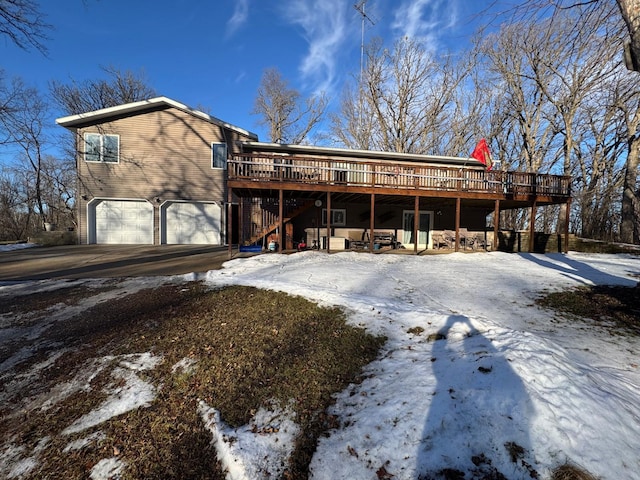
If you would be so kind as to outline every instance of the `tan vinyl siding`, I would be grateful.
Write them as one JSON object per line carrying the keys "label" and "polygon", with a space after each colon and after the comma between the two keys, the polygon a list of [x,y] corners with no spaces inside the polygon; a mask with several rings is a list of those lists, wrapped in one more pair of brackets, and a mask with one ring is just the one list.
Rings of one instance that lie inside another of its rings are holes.
{"label": "tan vinyl siding", "polygon": [[[239,134],[175,108],[166,108],[117,119],[110,122],[78,129],[79,218],[80,222],[81,242],[86,244],[86,203],[83,194],[89,201],[93,198],[145,199],[152,203],[155,209],[154,228],[154,243],[158,243],[159,226],[158,215],[158,205],[168,200],[213,201],[223,204],[226,200],[225,185],[226,171],[212,168],[211,143],[227,143],[229,152],[236,150],[235,141],[243,139]],[[119,135],[119,163],[102,163],[86,162],[83,155],[84,143],[83,136],[84,132],[92,132]]]}

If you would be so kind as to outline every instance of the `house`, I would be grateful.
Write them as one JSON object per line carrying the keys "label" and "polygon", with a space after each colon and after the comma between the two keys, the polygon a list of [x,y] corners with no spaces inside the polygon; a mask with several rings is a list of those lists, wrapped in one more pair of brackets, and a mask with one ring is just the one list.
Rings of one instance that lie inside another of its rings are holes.
{"label": "house", "polygon": [[[415,252],[445,246],[457,249],[480,245],[497,247],[499,223],[487,224],[489,218],[498,218],[501,210],[530,207],[534,217],[538,207],[570,203],[570,177],[488,169],[473,158],[435,156],[259,142],[256,135],[164,97],[58,119],[57,123],[76,132],[78,151],[79,243],[198,243],[228,245],[230,256],[234,244],[292,249],[300,241],[326,250],[404,248]],[[529,248],[533,251],[533,234]]]}
{"label": "house", "polygon": [[151,99],[57,119],[58,124],[74,132],[76,140],[78,243],[153,244],[226,244],[226,158],[243,141],[257,141],[257,135],[165,97]]}

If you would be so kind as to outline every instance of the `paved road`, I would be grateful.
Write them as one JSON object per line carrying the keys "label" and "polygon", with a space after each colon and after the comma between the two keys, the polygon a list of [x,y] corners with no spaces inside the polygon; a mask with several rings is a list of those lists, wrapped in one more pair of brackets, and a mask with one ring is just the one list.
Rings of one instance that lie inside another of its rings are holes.
{"label": "paved road", "polygon": [[0,281],[16,281],[69,278],[69,279],[88,278],[173,275],[194,272],[203,272],[221,267],[222,263],[228,260],[228,247],[173,245],[163,245],[157,246],[143,245],[67,245],[69,246],[37,247],[0,252]]}

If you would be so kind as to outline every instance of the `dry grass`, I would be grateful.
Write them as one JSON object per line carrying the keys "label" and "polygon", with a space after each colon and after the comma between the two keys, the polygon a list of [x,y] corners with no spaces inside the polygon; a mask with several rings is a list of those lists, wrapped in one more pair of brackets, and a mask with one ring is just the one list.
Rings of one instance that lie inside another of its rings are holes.
{"label": "dry grass", "polygon": [[597,478],[586,471],[580,467],[573,464],[567,463],[556,468],[553,472],[550,480],[597,480]]}
{"label": "dry grass", "polygon": [[[0,381],[0,391],[5,395],[0,407],[1,454],[7,445],[23,445],[27,452],[37,452],[38,466],[30,472],[32,478],[86,478],[91,467],[104,458],[117,454],[126,464],[125,479],[224,478],[211,445],[211,438],[198,414],[198,401],[203,400],[220,411],[224,421],[233,426],[245,425],[258,409],[274,400],[287,405],[291,400],[301,432],[286,478],[306,478],[308,465],[318,438],[334,421],[323,413],[332,401],[332,395],[357,380],[362,367],[374,359],[384,340],[367,335],[363,331],[346,325],[343,313],[336,309],[321,308],[301,298],[247,287],[232,287],[211,291],[199,283],[185,285],[167,285],[129,295],[97,305],[75,318],[58,324],[47,336],[47,342],[16,345],[11,350],[22,348],[37,349],[37,354],[19,368],[24,371],[59,351],[65,351],[41,371],[37,382],[16,387],[6,375]],[[111,374],[114,364],[103,361],[98,369],[94,359],[149,351],[163,359],[161,365],[137,375],[157,388],[157,397],[149,407],[135,410],[77,434],[61,435],[62,431],[81,416],[95,409],[118,384]],[[39,408],[54,386],[68,382],[93,369],[96,375],[87,379],[85,389],[80,389],[46,409]],[[23,311],[37,310],[41,316],[46,314],[46,307],[59,303],[60,297],[52,294],[48,299],[22,298]],[[63,452],[69,442],[98,432],[102,435],[81,450]],[[187,371],[171,368],[186,357],[193,361],[193,368]],[[67,292],[73,296],[83,293],[74,290]],[[8,304],[5,311],[15,311]]]}
{"label": "dry grass", "polygon": [[640,336],[640,288],[636,287],[610,286],[594,286],[592,287],[582,287],[566,291],[552,293],[538,300],[539,304],[547,308],[551,308],[583,318],[590,319],[594,324],[608,328],[614,334]]}

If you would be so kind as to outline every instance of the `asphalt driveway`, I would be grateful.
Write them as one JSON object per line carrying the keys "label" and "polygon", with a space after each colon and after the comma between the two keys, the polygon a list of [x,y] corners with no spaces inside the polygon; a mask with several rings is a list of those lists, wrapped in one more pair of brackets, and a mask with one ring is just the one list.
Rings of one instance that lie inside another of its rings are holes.
{"label": "asphalt driveway", "polygon": [[222,263],[228,260],[228,248],[202,245],[66,245],[68,246],[36,247],[10,251],[0,252],[0,281],[17,281],[67,278],[71,279],[86,278],[175,275],[193,272],[202,272],[221,268]]}

